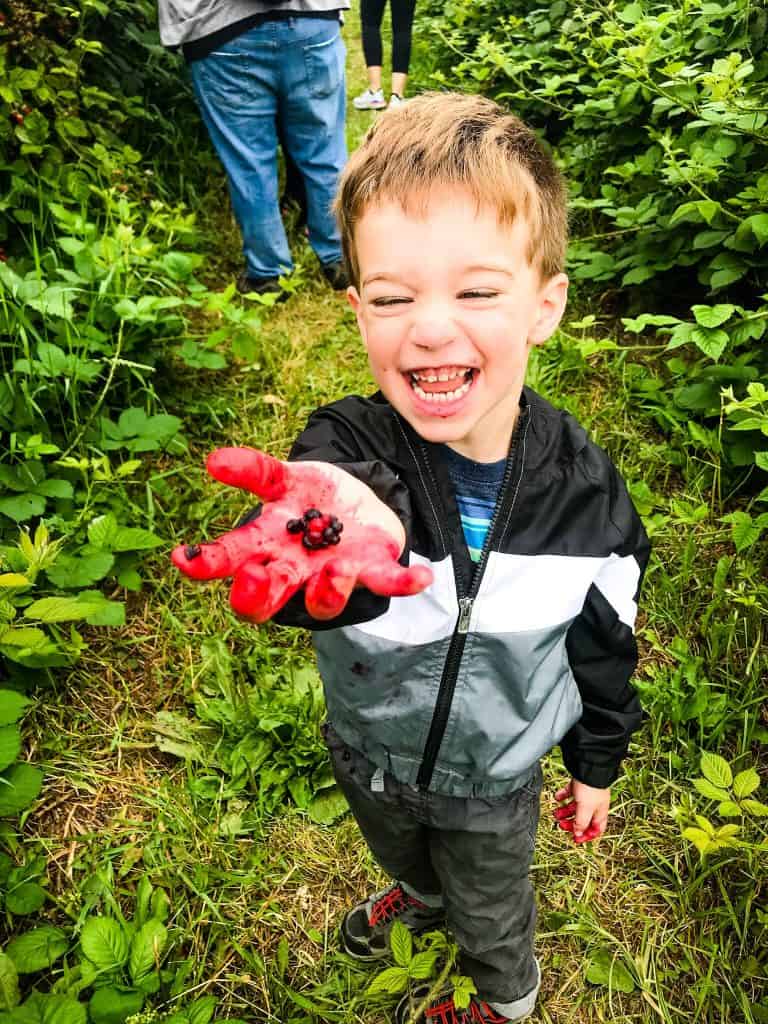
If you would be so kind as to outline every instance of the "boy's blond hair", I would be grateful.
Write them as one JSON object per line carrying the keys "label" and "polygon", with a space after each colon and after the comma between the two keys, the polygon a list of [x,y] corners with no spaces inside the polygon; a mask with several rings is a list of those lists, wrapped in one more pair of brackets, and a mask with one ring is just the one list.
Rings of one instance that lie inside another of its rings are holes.
{"label": "boy's blond hair", "polygon": [[555,163],[528,126],[494,102],[483,97],[454,93],[424,93],[408,101],[404,106],[381,116],[369,130],[361,146],[350,158],[342,174],[334,208],[340,227],[343,251],[353,283],[359,288],[359,270],[354,241],[355,227],[369,206],[385,199],[400,202],[405,210],[423,212],[434,186],[462,186],[470,191],[479,206],[495,207],[501,224],[510,226],[521,212],[531,228],[527,257],[546,280],[563,270],[567,243],[567,205],[564,181]]}

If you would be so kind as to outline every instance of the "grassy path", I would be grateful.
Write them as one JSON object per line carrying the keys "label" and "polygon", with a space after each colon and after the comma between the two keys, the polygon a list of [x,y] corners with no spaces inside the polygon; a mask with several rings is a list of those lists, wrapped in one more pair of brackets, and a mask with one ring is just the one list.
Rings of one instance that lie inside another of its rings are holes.
{"label": "grassy path", "polygon": [[[158,558],[147,590],[132,598],[128,626],[97,641],[66,685],[41,701],[34,726],[35,756],[47,768],[48,786],[26,829],[46,842],[59,912],[78,920],[110,890],[129,910],[141,875],[169,891],[178,958],[192,959],[189,987],[219,995],[221,1015],[253,1021],[386,1021],[386,1011],[362,1006],[355,998],[369,978],[338,955],[333,931],[343,907],[381,881],[350,820],[328,829],[295,812],[272,819],[250,795],[249,767],[258,757],[248,735],[278,734],[284,764],[313,728],[319,709],[295,732],[306,698],[291,696],[291,687],[312,684],[311,656],[306,637],[273,628],[254,630],[231,620],[222,588],[196,589],[185,583]],[[564,776],[555,758],[549,759],[535,880],[540,894],[539,952],[545,977],[537,1023],[567,1024],[738,1020],[719,1009],[716,991],[739,942],[725,921],[705,916],[700,890],[690,883],[693,859],[684,848],[671,809],[685,798],[672,769],[687,746],[649,725],[637,744],[627,775],[617,787],[610,835],[595,849],[573,848],[548,823],[554,789]],[[343,298],[328,291],[305,244],[299,256],[307,283],[288,303],[265,313],[257,362],[215,374],[179,373],[169,411],[183,415],[190,444],[189,458],[160,463],[149,480],[158,531],[172,538],[210,535],[229,526],[245,505],[203,477],[203,455],[216,445],[251,444],[282,455],[311,409],[346,392],[369,390],[365,359],[352,315]],[[650,487],[670,493],[679,485],[670,467],[662,468],[662,442],[622,388],[623,365],[569,368],[557,345],[533,365],[533,384],[573,408],[636,483],[653,464]],[[673,558],[666,578],[658,567],[651,575],[644,647],[646,664],[671,665],[664,646],[683,624]],[[624,994],[584,983],[585,964],[596,957],[619,964],[643,990]],[[221,246],[212,257],[223,282],[236,272],[239,241],[229,221],[215,230]],[[350,97],[365,86],[355,12],[346,23]],[[350,147],[354,147],[373,115],[349,113]],[[279,723],[265,726],[264,687],[275,693]],[[158,750],[156,717],[161,712],[163,739]],[[274,749],[257,776],[276,764]],[[673,540],[660,534],[662,553]]]}

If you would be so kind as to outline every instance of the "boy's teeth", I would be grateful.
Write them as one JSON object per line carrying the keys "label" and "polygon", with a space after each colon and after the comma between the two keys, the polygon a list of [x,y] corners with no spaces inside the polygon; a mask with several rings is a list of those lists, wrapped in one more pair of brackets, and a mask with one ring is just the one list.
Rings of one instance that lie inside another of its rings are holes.
{"label": "boy's teeth", "polygon": [[443,403],[453,401],[461,397],[469,391],[472,381],[468,381],[454,390],[445,392],[426,392],[415,382],[412,388],[420,398],[429,402],[438,403]]}

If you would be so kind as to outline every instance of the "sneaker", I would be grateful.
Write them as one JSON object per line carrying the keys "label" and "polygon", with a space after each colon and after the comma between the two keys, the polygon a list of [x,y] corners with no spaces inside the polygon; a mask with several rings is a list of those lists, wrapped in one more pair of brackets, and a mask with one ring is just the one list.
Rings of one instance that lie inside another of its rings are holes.
{"label": "sneaker", "polygon": [[368,88],[361,94],[353,99],[353,106],[359,110],[382,109],[387,106],[382,89],[374,90]]}
{"label": "sneaker", "polygon": [[349,955],[357,959],[369,960],[387,956],[390,952],[388,937],[393,922],[397,919],[412,931],[418,933],[444,925],[444,908],[429,907],[405,891],[400,883],[395,882],[386,889],[373,895],[347,912],[341,924],[340,930],[342,946]]}
{"label": "sneaker", "polygon": [[334,290],[339,291],[345,290],[349,287],[350,281],[343,262],[339,261],[334,263],[322,265],[321,269],[324,276],[327,281]]}
{"label": "sneaker", "polygon": [[403,97],[398,94],[393,93],[390,98],[388,106],[388,109],[393,109],[398,108],[405,105],[406,101]]}
{"label": "sneaker", "polygon": [[521,1017],[509,1018],[500,1014],[483,1001],[472,997],[467,1007],[460,1009],[455,1006],[452,995],[446,993],[434,999],[418,1018],[413,1018],[412,1014],[426,997],[429,990],[428,985],[416,989],[401,1000],[395,1011],[395,1024],[459,1024],[514,1024],[530,1018],[529,1012]]}
{"label": "sneaker", "polygon": [[249,276],[246,272],[242,272],[238,277],[236,281],[236,285],[237,291],[241,294],[255,293],[259,294],[274,293],[278,295],[276,302],[282,302],[286,301],[288,297],[288,293],[283,291],[280,285],[278,278],[258,278]]}

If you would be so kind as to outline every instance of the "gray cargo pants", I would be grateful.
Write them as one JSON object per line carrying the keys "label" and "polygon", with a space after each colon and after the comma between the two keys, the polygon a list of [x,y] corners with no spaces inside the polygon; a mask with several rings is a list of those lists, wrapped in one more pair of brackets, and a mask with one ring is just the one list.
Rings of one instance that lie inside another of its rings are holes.
{"label": "gray cargo pants", "polygon": [[388,773],[382,774],[363,754],[347,746],[329,723],[323,729],[336,777],[369,848],[382,868],[415,896],[424,896],[431,906],[441,896],[449,926],[461,950],[460,970],[475,981],[479,995],[500,1013],[514,1020],[533,1009],[539,984],[539,972],[533,953],[536,908],[529,874],[538,822],[542,775],[538,762],[524,786],[503,797],[493,799],[449,797],[401,784]]}

